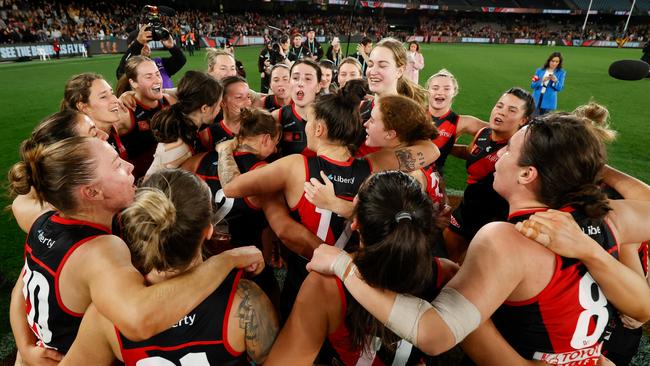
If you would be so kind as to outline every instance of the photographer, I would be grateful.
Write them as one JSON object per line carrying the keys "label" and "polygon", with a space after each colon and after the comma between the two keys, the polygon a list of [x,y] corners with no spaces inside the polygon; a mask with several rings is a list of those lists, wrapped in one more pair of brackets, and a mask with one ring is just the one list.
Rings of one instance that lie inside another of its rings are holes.
{"label": "photographer", "polygon": [[[181,70],[187,60],[181,49],[176,45],[171,35],[169,37],[160,41],[164,47],[170,52],[171,56],[162,58],[156,57],[151,59],[156,63],[163,80],[163,89],[174,88],[171,76]],[[124,54],[116,71],[116,75],[118,79],[124,74],[124,70],[125,64],[130,57],[140,55],[148,57],[152,54],[148,42],[154,38],[150,29],[151,25],[145,24],[140,27],[135,40],[129,42],[129,47]],[[131,41],[134,32],[128,37]]]}
{"label": "photographer", "polygon": [[282,63],[289,65],[289,61],[286,56],[289,49],[289,37],[286,35],[282,35],[277,42],[273,40],[268,41],[260,53],[258,60],[258,68],[261,78],[261,84],[260,93],[268,93],[270,82],[271,69],[275,64]]}
{"label": "photographer", "polygon": [[648,41],[645,45],[642,51],[643,53],[643,57],[642,55],[641,60],[645,61],[645,62],[650,64],[650,41]]}

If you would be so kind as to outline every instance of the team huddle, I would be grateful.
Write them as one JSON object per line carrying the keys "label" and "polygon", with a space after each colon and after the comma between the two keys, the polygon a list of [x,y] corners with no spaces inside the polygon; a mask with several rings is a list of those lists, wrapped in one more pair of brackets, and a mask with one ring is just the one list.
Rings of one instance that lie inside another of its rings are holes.
{"label": "team huddle", "polygon": [[[644,323],[650,319],[650,285],[648,273],[650,186],[607,165],[607,145],[617,135],[608,126],[608,110],[593,101],[570,112],[552,112],[536,117],[536,98],[519,86],[506,90],[492,106],[488,122],[451,109],[460,85],[446,68],[428,77],[424,88],[405,75],[413,58],[399,41],[387,37],[357,56],[318,63],[307,57],[284,57],[268,68],[268,94],[256,93],[238,73],[233,54],[209,49],[207,71],[186,71],[174,89],[164,89],[157,63],[144,56],[129,57],[115,91],[99,73],[76,74],[66,83],[60,111],[42,120],[20,147],[20,159],[9,172],[10,191],[16,196],[11,207],[19,227],[27,233],[24,268],[12,293],[10,319],[19,353],[17,364],[231,365],[247,364],[290,365],[432,365],[438,356],[459,344],[464,353],[463,365],[627,365],[637,352]],[[466,161],[467,185],[459,205],[452,209],[445,191],[444,165],[450,155]],[[473,137],[470,145],[458,145],[457,138],[465,133]]]}

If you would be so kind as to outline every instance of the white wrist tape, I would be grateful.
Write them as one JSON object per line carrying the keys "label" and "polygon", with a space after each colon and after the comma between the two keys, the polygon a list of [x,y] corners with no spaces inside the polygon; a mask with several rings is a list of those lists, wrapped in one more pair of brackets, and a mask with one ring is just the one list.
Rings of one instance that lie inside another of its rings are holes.
{"label": "white wrist tape", "polygon": [[449,287],[444,287],[431,304],[436,311],[447,325],[454,336],[456,345],[460,342],[480,325],[481,319],[480,313],[474,304],[467,300],[464,296],[454,289]]}
{"label": "white wrist tape", "polygon": [[390,313],[386,326],[398,336],[412,344],[417,346],[418,330],[419,320],[425,312],[432,308],[432,305],[426,301],[410,295],[397,294],[396,298]]}
{"label": "white wrist tape", "polygon": [[346,280],[344,279],[345,272],[349,265],[352,261],[351,257],[345,252],[341,251],[337,256],[335,260],[331,266],[331,271],[342,281]]}

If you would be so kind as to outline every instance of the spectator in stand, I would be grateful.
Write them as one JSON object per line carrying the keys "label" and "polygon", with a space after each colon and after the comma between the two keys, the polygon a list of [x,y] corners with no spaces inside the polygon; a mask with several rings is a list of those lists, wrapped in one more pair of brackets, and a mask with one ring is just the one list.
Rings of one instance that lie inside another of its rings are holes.
{"label": "spectator in stand", "polygon": [[[158,57],[152,58],[158,68],[163,82],[162,87],[166,89],[175,87],[170,77],[180,71],[187,61],[182,51],[175,43],[171,36],[161,41],[164,47],[170,52],[171,56],[162,58]],[[150,26],[142,24],[135,40],[129,42],[129,47],[124,54],[116,71],[116,75],[119,80],[124,73],[126,62],[133,56],[141,55],[147,57],[151,56],[151,50],[148,44],[152,39],[152,32],[149,30]]]}
{"label": "spectator in stand", "polygon": [[548,58],[542,67],[537,69],[532,79],[531,86],[533,90],[533,96],[535,103],[537,115],[542,115],[557,109],[557,93],[563,89],[566,74],[563,68],[563,58],[560,52],[553,52]]}
{"label": "spectator in stand", "polygon": [[407,52],[407,62],[404,76],[412,81],[417,84],[419,83],[419,71],[424,68],[424,58],[420,50],[419,44],[415,41],[411,41],[409,44],[409,48]]}
{"label": "spectator in stand", "polygon": [[321,88],[320,93],[322,95],[333,93],[337,90],[336,85],[332,83],[334,71],[336,70],[332,61],[326,59],[319,62],[319,66],[321,70],[321,79],[320,84]]}
{"label": "spectator in stand", "polygon": [[311,55],[312,59],[317,62],[322,58],[323,54],[323,50],[321,45],[315,38],[315,31],[312,27],[307,34],[307,38],[303,44],[303,48],[307,49]]}
{"label": "spectator in stand", "polygon": [[302,41],[302,35],[299,33],[292,35],[292,45],[287,56],[288,60],[292,62],[306,58],[311,59],[312,54],[310,52],[307,48],[303,46]]}
{"label": "spectator in stand", "polygon": [[363,78],[365,78],[367,67],[367,62],[369,58],[370,52],[372,51],[373,45],[372,40],[365,36],[357,46],[357,52],[350,56],[358,60],[361,65],[361,74]]}
{"label": "spectator in stand", "polygon": [[333,37],[331,44],[328,49],[326,53],[326,58],[333,62],[334,65],[337,69],[341,63],[343,59],[343,54],[341,48],[340,41],[338,37]]}
{"label": "spectator in stand", "polygon": [[261,84],[260,93],[268,93],[269,89],[271,75],[271,71],[274,65],[278,63],[286,63],[288,66],[288,60],[286,56],[289,49],[289,37],[286,35],[282,35],[279,39],[277,43],[271,39],[267,41],[264,48],[260,53],[258,60],[258,71],[260,72],[261,80]]}

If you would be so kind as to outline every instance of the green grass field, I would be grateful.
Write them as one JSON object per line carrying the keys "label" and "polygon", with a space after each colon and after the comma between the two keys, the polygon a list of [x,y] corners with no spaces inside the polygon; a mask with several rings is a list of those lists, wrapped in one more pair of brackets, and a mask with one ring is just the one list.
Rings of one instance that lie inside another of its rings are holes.
{"label": "green grass field", "polygon": [[[561,47],[567,76],[564,90],[559,95],[559,109],[570,110],[592,98],[609,107],[612,118],[612,126],[619,131],[619,138],[609,149],[611,164],[645,181],[650,182],[650,157],[645,149],[650,133],[647,109],[650,89],[650,79],[634,82],[619,81],[608,77],[607,70],[612,61],[623,59],[638,59],[641,54],[639,50],[582,48]],[[110,81],[116,80],[114,74],[120,56],[100,56],[86,59],[76,58],[45,62],[0,64],[0,120],[3,132],[0,136],[0,171],[6,172],[18,158],[18,146],[42,118],[56,111],[63,94],[64,83],[72,75],[89,71],[101,73]],[[444,67],[456,75],[460,84],[460,93],[455,102],[454,110],[487,120],[492,107],[502,92],[513,86],[521,86],[528,89],[534,70],[542,64],[553,49],[541,46],[487,45],[423,45],[426,67],[420,74],[421,84],[434,72]],[[0,273],[7,281],[0,289],[0,360],[4,359],[2,341],[10,330],[8,320],[8,301],[11,289],[22,264],[24,236],[6,211],[0,214]],[[242,60],[248,73],[251,88],[259,90],[257,62],[260,47],[246,47],[237,50],[237,58]],[[449,188],[464,189],[464,163],[452,158],[447,163],[446,173]],[[205,70],[205,62],[202,51],[189,58],[184,70]],[[0,203],[4,207],[9,203],[3,194]],[[178,80],[182,75],[182,71],[173,79]]]}

